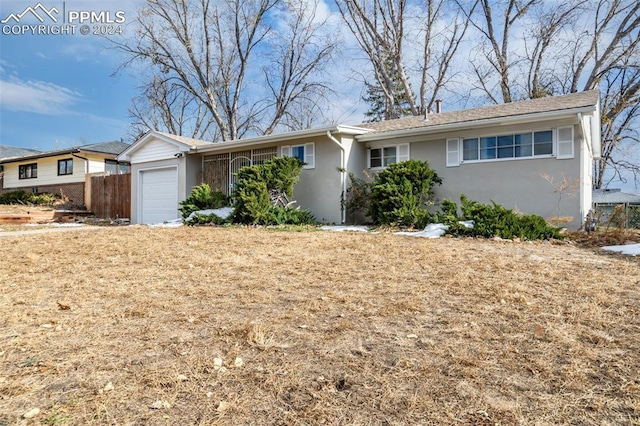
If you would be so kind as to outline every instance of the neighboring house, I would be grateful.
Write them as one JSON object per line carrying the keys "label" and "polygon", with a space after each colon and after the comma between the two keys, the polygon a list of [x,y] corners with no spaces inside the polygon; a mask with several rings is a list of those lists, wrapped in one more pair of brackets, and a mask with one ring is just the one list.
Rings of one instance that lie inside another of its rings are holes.
{"label": "neighboring house", "polygon": [[[593,191],[593,206],[595,213],[595,217],[599,225],[608,225],[617,226],[622,225],[636,228],[640,228],[640,195],[622,192],[621,189],[600,189]],[[612,215],[617,207],[621,216]],[[622,219],[627,223],[619,223]]]}
{"label": "neighboring house", "polygon": [[85,185],[86,175],[99,172],[116,174],[129,172],[129,163],[116,161],[116,156],[130,145],[122,142],[115,141],[92,144],[60,150],[45,152],[29,152],[6,157],[3,149],[0,165],[4,170],[4,177],[1,192],[19,190],[37,193],[49,192],[66,197],[71,205],[85,206]]}
{"label": "neighboring house", "polygon": [[2,192],[4,176],[4,166],[1,162],[1,160],[5,158],[22,156],[32,154],[40,153],[40,151],[33,149],[17,147],[10,146],[4,145],[0,145],[0,188],[0,192]]}
{"label": "neighboring house", "polygon": [[[593,160],[600,157],[600,121],[599,94],[596,90],[578,93],[466,110],[349,126],[340,125],[218,143],[196,140],[150,130],[118,156],[118,160],[131,162],[132,171],[132,223],[150,223],[179,218],[178,202],[184,199],[195,185],[204,182],[229,193],[235,182],[235,173],[243,166],[260,163],[275,156],[295,156],[307,163],[294,190],[294,198],[301,207],[311,210],[319,221],[330,223],[350,222],[341,201],[348,185],[348,172],[360,177],[380,171],[390,164],[409,159],[426,160],[443,180],[443,185],[435,188],[438,199],[451,198],[457,201],[461,193],[484,204],[494,201],[507,207],[549,218],[571,216],[569,226],[579,228],[592,205],[591,177]],[[558,191],[559,182],[571,183],[569,190]]]}

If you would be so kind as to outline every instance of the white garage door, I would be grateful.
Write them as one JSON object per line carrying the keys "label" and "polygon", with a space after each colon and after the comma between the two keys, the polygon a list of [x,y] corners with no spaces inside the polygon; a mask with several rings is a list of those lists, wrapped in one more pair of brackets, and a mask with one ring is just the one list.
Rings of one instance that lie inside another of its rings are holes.
{"label": "white garage door", "polygon": [[140,223],[146,224],[159,223],[175,219],[179,217],[178,207],[178,173],[176,167],[140,171],[141,186],[141,194],[140,198],[141,202],[141,218]]}

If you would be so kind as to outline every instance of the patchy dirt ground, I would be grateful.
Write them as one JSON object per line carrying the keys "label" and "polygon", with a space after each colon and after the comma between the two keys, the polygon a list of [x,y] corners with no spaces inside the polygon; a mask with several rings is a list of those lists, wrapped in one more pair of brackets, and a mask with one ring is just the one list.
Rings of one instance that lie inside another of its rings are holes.
{"label": "patchy dirt ground", "polygon": [[277,425],[423,425],[427,424],[504,425],[572,424],[587,425],[640,424],[640,264],[637,259],[599,253],[564,243],[516,243],[448,238],[429,240],[381,234],[304,233],[234,228],[150,228],[136,226],[38,235],[8,236],[0,238],[0,424],[95,425],[244,424]]}

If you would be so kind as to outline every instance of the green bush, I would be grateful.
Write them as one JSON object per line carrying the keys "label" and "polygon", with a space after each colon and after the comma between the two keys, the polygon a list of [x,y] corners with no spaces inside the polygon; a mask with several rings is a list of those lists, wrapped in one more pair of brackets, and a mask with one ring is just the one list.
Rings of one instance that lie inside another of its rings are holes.
{"label": "green bush", "polygon": [[229,197],[219,189],[212,190],[208,184],[204,183],[195,187],[194,187],[189,197],[180,203],[180,209],[183,219],[186,219],[192,212],[200,210],[221,208],[229,205]]}
{"label": "green bush", "polygon": [[[236,174],[238,179],[233,193],[234,205],[233,220],[238,223],[258,225],[287,224],[307,224],[315,222],[313,216],[309,211],[294,208],[287,204],[281,205],[282,201],[293,195],[293,187],[298,180],[303,164],[299,159],[290,157],[277,157],[267,161],[263,164],[244,167]],[[272,199],[272,194],[276,199]]]}
{"label": "green bush", "polygon": [[273,215],[273,223],[280,225],[306,225],[315,223],[315,216],[309,211],[304,209],[288,207],[272,206],[271,211]]}
{"label": "green bush", "polygon": [[424,227],[429,221],[429,213],[425,208],[433,203],[433,188],[436,183],[441,185],[442,181],[435,171],[431,169],[426,161],[409,160],[391,165],[376,175],[371,186],[371,199],[368,210],[368,214],[375,223],[396,226],[405,226]]}
{"label": "green bush", "polygon": [[[508,239],[518,238],[528,240],[562,238],[559,228],[551,227],[541,216],[518,214],[495,203],[489,205],[470,200],[466,196],[461,195],[460,214],[456,203],[450,200],[443,200],[441,207],[441,211],[434,216],[434,221],[442,223],[449,227],[447,233],[456,236],[462,235],[488,238],[497,237]],[[464,225],[459,223],[461,221],[474,221],[474,228],[468,228]]]}
{"label": "green bush", "polygon": [[43,205],[49,206],[55,204],[60,198],[54,194],[50,193],[28,193],[22,190],[15,190],[17,191],[8,192],[0,194],[0,204],[20,204]]}

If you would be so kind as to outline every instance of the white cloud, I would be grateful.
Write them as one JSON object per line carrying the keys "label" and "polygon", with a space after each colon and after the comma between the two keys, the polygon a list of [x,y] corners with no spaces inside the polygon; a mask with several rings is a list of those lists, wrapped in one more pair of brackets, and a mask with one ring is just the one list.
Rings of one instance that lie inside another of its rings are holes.
{"label": "white cloud", "polygon": [[0,81],[0,109],[4,109],[12,111],[18,111],[50,115],[62,115],[70,113],[70,107],[82,100],[82,95],[78,92],[55,84],[42,81],[27,81],[16,78],[2,78]]}

